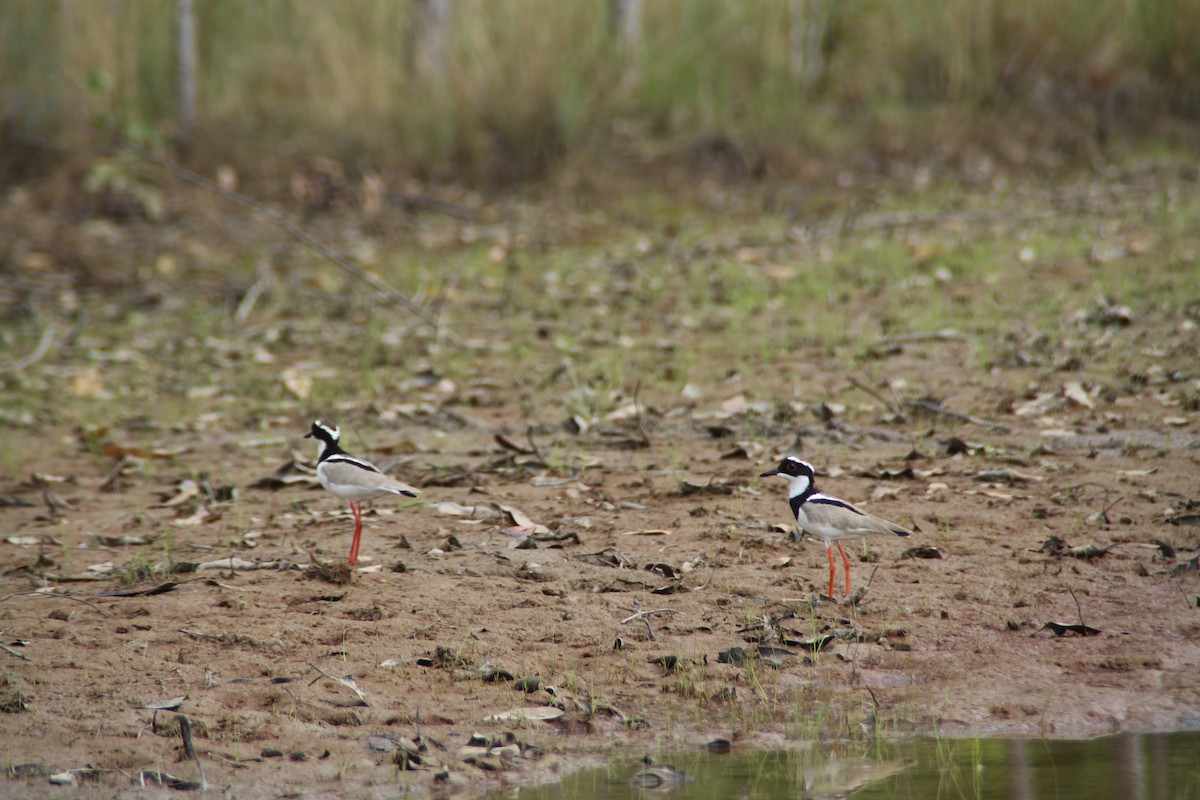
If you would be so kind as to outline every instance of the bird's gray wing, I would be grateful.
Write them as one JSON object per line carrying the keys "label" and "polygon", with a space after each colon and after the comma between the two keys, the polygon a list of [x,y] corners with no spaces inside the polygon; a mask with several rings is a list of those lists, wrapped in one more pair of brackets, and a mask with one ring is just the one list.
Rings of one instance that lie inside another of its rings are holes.
{"label": "bird's gray wing", "polygon": [[813,524],[838,528],[850,534],[888,534],[905,537],[912,535],[910,531],[898,525],[866,513],[850,504],[838,499],[815,495],[804,504],[804,512]]}
{"label": "bird's gray wing", "polygon": [[334,455],[322,462],[322,467],[330,483],[341,486],[353,486],[367,490],[371,489],[414,497],[420,495],[418,490],[380,471],[368,462],[350,456]]}

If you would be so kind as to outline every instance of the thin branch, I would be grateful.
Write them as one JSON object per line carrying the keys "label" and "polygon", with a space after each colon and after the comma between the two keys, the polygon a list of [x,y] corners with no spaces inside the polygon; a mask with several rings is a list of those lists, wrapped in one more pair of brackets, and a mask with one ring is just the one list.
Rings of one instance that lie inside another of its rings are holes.
{"label": "thin branch", "polygon": [[1068,590],[1072,597],[1077,607],[1077,613],[1081,627],[1086,628],[1088,627],[1084,621],[1080,604],[1072,588],[1068,586]]}
{"label": "thin branch", "polygon": [[1102,521],[1107,524],[1109,522],[1107,513],[1125,498],[1119,494],[1116,499],[1106,504],[1104,508],[1099,512],[1099,516]]}
{"label": "thin branch", "polygon": [[853,375],[849,375],[847,379],[850,384],[855,387],[866,393],[903,421],[906,417],[901,408],[886,398],[875,389]]}
{"label": "thin branch", "polygon": [[1196,600],[1196,606],[1193,605],[1193,600],[1184,589],[1181,582],[1174,582],[1174,584],[1184,598],[1186,607],[1190,609],[1194,607],[1200,607],[1200,600]]}
{"label": "thin branch", "polygon": [[847,607],[856,607],[863,599],[867,593],[878,569],[880,565],[876,564],[872,570],[867,582],[865,586],[861,586],[855,590],[852,594],[843,601],[843,605]]}
{"label": "thin branch", "polygon": [[185,181],[206,189],[258,215],[331,262],[353,277],[367,284],[383,296],[396,302],[430,326],[439,336],[443,336],[456,345],[462,345],[461,340],[443,328],[441,321],[415,302],[407,295],[323,243],[283,216],[249,197],[228,189],[152,151],[127,143],[123,146],[138,156],[166,169]]}
{"label": "thin branch", "polygon": [[21,371],[39,361],[49,352],[55,337],[55,327],[48,322],[42,332],[37,345],[28,355],[14,362],[7,364],[0,364],[0,371],[5,372]]}
{"label": "thin branch", "polygon": [[535,455],[539,461],[546,463],[540,451],[533,438],[534,426],[531,424],[527,426],[526,435],[530,454]]}
{"label": "thin branch", "polygon": [[310,682],[310,686],[323,678],[330,680],[350,690],[358,697],[360,706],[369,706],[365,693],[358,687],[353,678],[349,676],[341,678],[328,674],[315,665],[309,662],[309,666],[319,674],[319,677]]}
{"label": "thin branch", "polygon": [[926,400],[918,400],[916,401],[906,401],[905,405],[911,409],[915,409],[990,428],[1003,433],[1009,432],[1010,428],[1004,424],[972,416],[964,413],[951,410],[937,403]]}
{"label": "thin branch", "polygon": [[111,615],[91,602],[72,595],[35,590],[31,591],[17,592],[0,598],[0,602],[4,602],[14,597],[28,595],[43,597],[51,597],[72,600],[88,606],[104,617],[110,617]]}
{"label": "thin branch", "polygon": [[646,626],[649,637],[652,641],[657,641],[656,635],[648,618],[652,615],[667,613],[677,613],[675,609],[652,609],[642,610],[639,602],[634,603],[635,613],[625,619],[620,621],[621,625],[636,621],[640,621]]}
{"label": "thin branch", "polygon": [[208,790],[208,786],[201,762],[195,750],[192,739],[190,721],[186,716],[180,714],[175,718],[178,723],[183,744],[184,754],[193,760],[197,767],[199,774],[199,779],[200,791],[204,792]]}
{"label": "thin branch", "polygon": [[214,635],[182,628],[179,628],[178,631],[193,638],[203,640],[209,640],[218,639],[222,637]]}
{"label": "thin branch", "polygon": [[26,656],[18,652],[6,645],[0,644],[0,649],[9,654],[21,660],[26,661],[31,660]]}

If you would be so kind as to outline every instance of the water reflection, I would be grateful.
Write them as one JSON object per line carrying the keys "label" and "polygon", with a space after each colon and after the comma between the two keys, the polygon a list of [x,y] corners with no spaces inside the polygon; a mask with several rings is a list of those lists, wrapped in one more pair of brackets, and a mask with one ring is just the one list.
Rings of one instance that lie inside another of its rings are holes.
{"label": "water reflection", "polygon": [[789,751],[764,751],[713,755],[702,752],[662,754],[658,769],[667,763],[687,776],[647,788],[645,763],[629,761],[603,770],[580,773],[559,784],[520,793],[520,800],[559,800],[669,797],[673,800],[712,798],[815,800],[819,798],[854,798],[858,800],[976,799],[983,800],[1200,800],[1200,731],[1165,734],[1126,734],[1090,740],[920,739],[902,743],[880,742],[833,748],[819,747]]}

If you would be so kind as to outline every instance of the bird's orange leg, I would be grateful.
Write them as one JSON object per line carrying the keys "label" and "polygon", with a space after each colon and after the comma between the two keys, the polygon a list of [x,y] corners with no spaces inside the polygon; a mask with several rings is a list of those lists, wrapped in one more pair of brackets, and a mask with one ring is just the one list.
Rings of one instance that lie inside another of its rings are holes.
{"label": "bird's orange leg", "polygon": [[356,565],[358,560],[358,554],[363,526],[361,507],[355,503],[351,503],[350,505],[355,521],[355,529],[349,556],[346,562],[351,566]]}
{"label": "bird's orange leg", "polygon": [[829,587],[827,596],[834,597],[835,575],[836,577],[835,567],[835,563],[833,555],[833,551],[831,546],[827,541],[826,545],[829,563]]}
{"label": "bird's orange leg", "polygon": [[837,542],[837,547],[843,561],[845,572],[845,577],[846,593],[848,596],[851,592],[851,579],[850,575],[851,569],[849,560],[842,546],[841,542]]}

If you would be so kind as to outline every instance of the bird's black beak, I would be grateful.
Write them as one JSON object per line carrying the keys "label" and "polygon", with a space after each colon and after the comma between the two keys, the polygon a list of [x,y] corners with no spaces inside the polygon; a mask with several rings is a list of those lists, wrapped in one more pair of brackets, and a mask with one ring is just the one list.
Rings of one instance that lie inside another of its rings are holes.
{"label": "bird's black beak", "polygon": [[760,474],[760,477],[765,477],[774,476],[779,474],[778,468],[776,468]]}
{"label": "bird's black beak", "polygon": [[304,438],[313,438],[313,433],[310,431],[304,435]]}

